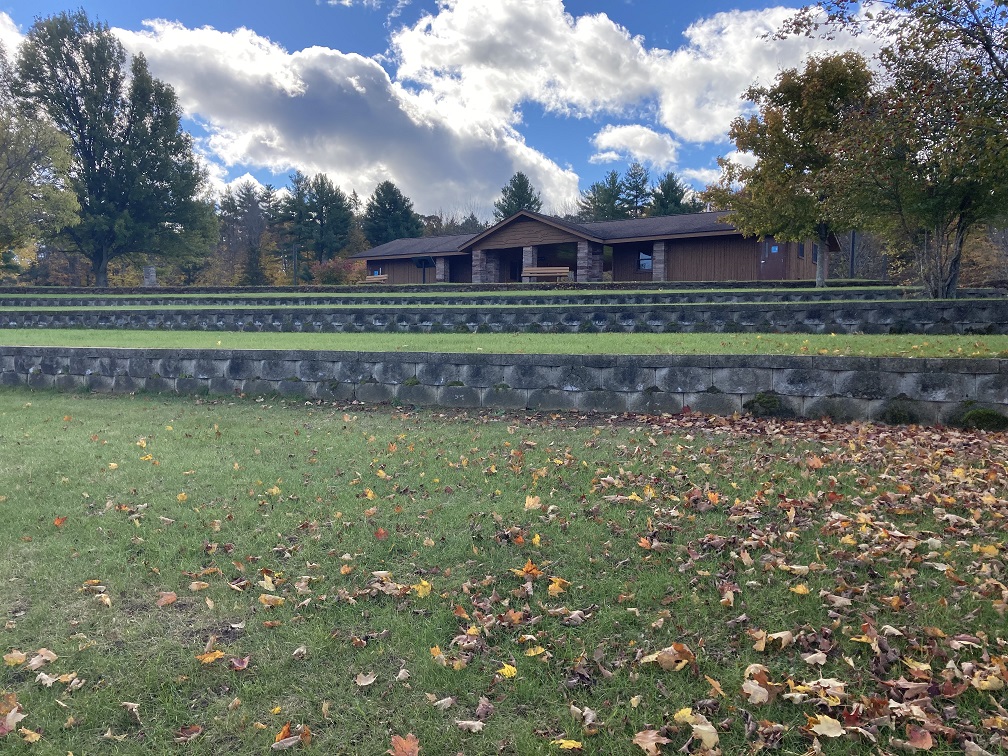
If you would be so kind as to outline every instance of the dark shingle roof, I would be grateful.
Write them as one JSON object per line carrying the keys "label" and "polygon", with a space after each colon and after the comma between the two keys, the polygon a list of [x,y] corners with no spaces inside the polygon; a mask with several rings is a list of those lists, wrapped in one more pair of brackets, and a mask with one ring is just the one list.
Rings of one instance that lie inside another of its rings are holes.
{"label": "dark shingle roof", "polygon": [[[726,211],[583,223],[577,223],[561,219],[524,212],[519,214],[566,229],[575,234],[593,240],[600,240],[605,243],[636,239],[644,240],[736,232],[733,225],[721,222]],[[478,234],[398,239],[354,255],[350,259],[366,259],[370,260],[424,256],[458,254],[477,237],[489,235],[498,227],[494,226]],[[497,225],[505,225],[517,215]]]}
{"label": "dark shingle roof", "polygon": [[350,259],[373,259],[453,254],[458,252],[470,239],[474,238],[477,234],[465,234],[460,235],[429,237],[407,238],[394,240],[354,255]]}

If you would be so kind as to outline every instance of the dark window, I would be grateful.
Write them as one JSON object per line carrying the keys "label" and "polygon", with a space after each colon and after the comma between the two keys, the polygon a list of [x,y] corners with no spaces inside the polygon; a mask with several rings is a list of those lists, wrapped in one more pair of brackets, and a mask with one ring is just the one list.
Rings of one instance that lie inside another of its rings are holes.
{"label": "dark window", "polygon": [[797,257],[800,259],[804,259],[805,255],[805,249],[804,242],[799,242],[797,249]]}
{"label": "dark window", "polygon": [[645,251],[640,251],[638,261],[638,271],[652,271],[652,256],[651,252]]}
{"label": "dark window", "polygon": [[812,246],[812,262],[817,264],[818,260],[819,246],[816,242]]}

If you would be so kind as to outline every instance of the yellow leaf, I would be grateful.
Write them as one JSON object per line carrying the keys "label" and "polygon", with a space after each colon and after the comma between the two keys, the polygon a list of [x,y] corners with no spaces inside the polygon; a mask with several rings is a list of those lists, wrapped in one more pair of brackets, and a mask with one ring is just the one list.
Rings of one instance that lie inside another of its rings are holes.
{"label": "yellow leaf", "polygon": [[798,595],[807,595],[811,592],[805,583],[789,588],[790,591]]}
{"label": "yellow leaf", "polygon": [[26,743],[35,743],[41,740],[42,736],[41,734],[23,727],[18,730]]}
{"label": "yellow leaf", "polygon": [[186,493],[184,492],[180,492],[176,497],[179,502],[183,502],[187,501],[188,497]]}
{"label": "yellow leaf", "polygon": [[18,666],[24,663],[27,659],[27,654],[16,649],[3,656],[4,661],[7,666]]}
{"label": "yellow leaf", "polygon": [[808,722],[810,731],[823,736],[832,738],[839,737],[847,733],[839,721],[826,715],[821,715],[817,717],[808,717]]}
{"label": "yellow leaf", "polygon": [[365,496],[368,500],[374,500],[376,497],[374,491],[367,487],[364,492]]}
{"label": "yellow leaf", "polygon": [[558,746],[560,750],[582,750],[583,745],[582,742],[568,739],[556,739],[550,742]]}
{"label": "yellow leaf", "polygon": [[550,596],[556,596],[565,592],[565,589],[570,586],[570,583],[562,578],[553,575],[550,579],[550,584],[547,590]]}
{"label": "yellow leaf", "polygon": [[540,535],[537,533],[532,536],[531,542],[534,547],[539,547],[541,542]]}
{"label": "yellow leaf", "polygon": [[508,679],[513,678],[517,675],[517,671],[516,667],[510,664],[504,664],[501,668],[497,670],[497,674],[501,675],[503,677]]}
{"label": "yellow leaf", "polygon": [[546,651],[542,646],[537,646],[529,648],[525,652],[525,656],[530,657],[534,657],[542,654]]}
{"label": "yellow leaf", "polygon": [[261,594],[258,600],[263,605],[271,608],[278,607],[284,604],[285,600],[283,597],[277,596],[270,594]]}
{"label": "yellow leaf", "polygon": [[188,586],[190,591],[196,592],[204,590],[210,587],[209,583],[202,581],[193,581]]}
{"label": "yellow leaf", "polygon": [[420,583],[410,586],[416,593],[419,598],[423,598],[431,594],[432,588],[432,584],[426,580],[421,580]]}
{"label": "yellow leaf", "polygon": [[210,664],[225,656],[224,652],[220,650],[213,650],[203,654],[196,655],[196,659],[205,665]]}

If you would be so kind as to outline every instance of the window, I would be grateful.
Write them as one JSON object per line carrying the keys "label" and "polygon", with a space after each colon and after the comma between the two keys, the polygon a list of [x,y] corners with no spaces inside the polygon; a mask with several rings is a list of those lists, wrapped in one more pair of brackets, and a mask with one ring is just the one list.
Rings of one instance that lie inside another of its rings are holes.
{"label": "window", "polygon": [[819,244],[815,242],[812,246],[812,263],[818,263]]}
{"label": "window", "polygon": [[804,242],[799,242],[797,248],[797,257],[800,259],[804,259],[805,255],[805,247]]}
{"label": "window", "polygon": [[639,252],[638,263],[638,271],[652,271],[652,255],[650,251],[642,251]]}

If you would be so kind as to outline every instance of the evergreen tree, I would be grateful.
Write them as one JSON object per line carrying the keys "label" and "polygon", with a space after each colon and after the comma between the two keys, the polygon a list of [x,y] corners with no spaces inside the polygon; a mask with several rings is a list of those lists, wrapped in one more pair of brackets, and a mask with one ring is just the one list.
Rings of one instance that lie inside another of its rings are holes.
{"label": "evergreen tree", "polygon": [[704,207],[704,203],[675,173],[670,171],[664,174],[651,190],[651,200],[647,215],[652,217],[694,213],[701,212]]}
{"label": "evergreen tree", "polygon": [[640,218],[648,214],[648,210],[651,203],[650,176],[648,169],[638,162],[634,162],[627,170],[622,179],[622,190],[620,196],[620,205],[628,218]]}
{"label": "evergreen tree", "polygon": [[372,246],[378,246],[397,239],[423,236],[423,224],[421,218],[413,209],[413,203],[390,181],[384,181],[377,185],[367,202],[362,219],[362,229],[366,238]]}
{"label": "evergreen tree", "polygon": [[541,193],[535,189],[527,175],[519,171],[514,174],[506,185],[502,189],[501,197],[494,202],[494,221],[499,222],[522,210],[526,210],[537,213],[541,210],[542,204]]}
{"label": "evergreen tree", "polygon": [[628,217],[627,212],[621,200],[624,190],[622,182],[617,171],[609,171],[602,182],[596,182],[583,192],[578,205],[579,216],[580,220],[588,222],[624,219]]}
{"label": "evergreen tree", "polygon": [[80,253],[90,261],[97,286],[107,286],[109,261],[155,254],[170,260],[206,252],[217,235],[211,201],[205,197],[206,177],[193,152],[191,138],[181,128],[181,110],[172,87],[151,77],[143,55],[135,56],[128,66],[124,47],[106,25],[93,23],[82,10],[37,20],[20,46],[14,83],[16,93],[27,105],[40,108],[70,141],[72,160],[70,180],[80,206],[80,224],[63,230],[58,243]]}
{"label": "evergreen tree", "polygon": [[311,180],[308,197],[308,207],[313,224],[312,235],[312,244],[317,261],[326,261],[332,259],[347,246],[353,221],[353,215],[350,198],[324,174],[318,174]]}

